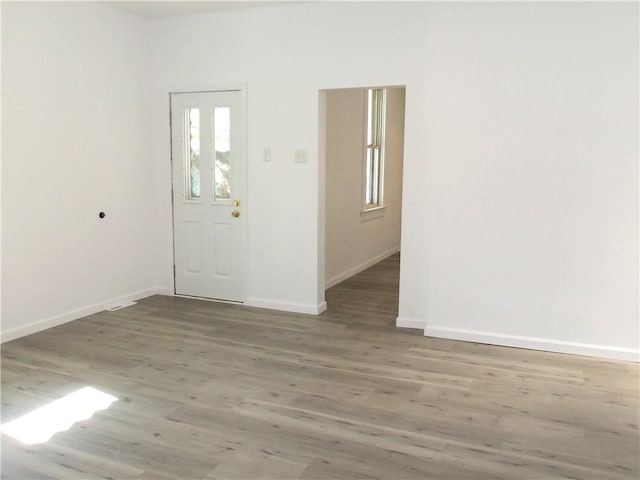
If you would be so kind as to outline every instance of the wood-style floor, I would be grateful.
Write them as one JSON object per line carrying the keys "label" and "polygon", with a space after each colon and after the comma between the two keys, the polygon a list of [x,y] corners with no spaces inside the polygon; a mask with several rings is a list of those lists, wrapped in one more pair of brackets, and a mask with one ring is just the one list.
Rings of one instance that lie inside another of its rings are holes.
{"label": "wood-style floor", "polygon": [[399,256],[394,256],[327,291],[329,311],[316,317],[155,295],[121,311],[101,313],[2,345],[2,423],[84,386],[92,386],[120,398],[111,407],[57,435],[44,445],[26,447],[2,435],[2,478],[113,478],[368,479],[620,479],[639,479],[639,364],[426,338],[418,332],[395,329]]}

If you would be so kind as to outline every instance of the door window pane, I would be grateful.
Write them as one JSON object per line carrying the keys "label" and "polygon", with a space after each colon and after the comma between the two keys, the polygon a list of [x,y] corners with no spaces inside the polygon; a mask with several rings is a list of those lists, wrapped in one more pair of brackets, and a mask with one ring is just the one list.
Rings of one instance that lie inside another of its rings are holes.
{"label": "door window pane", "polygon": [[186,165],[185,173],[186,187],[186,195],[187,199],[200,199],[200,175],[201,170],[200,159],[200,112],[198,108],[187,108],[185,112],[185,125],[186,149],[185,153]]}
{"label": "door window pane", "polygon": [[214,180],[214,201],[229,201],[231,197],[230,172],[231,167],[230,158],[231,151],[230,136],[230,107],[218,107],[214,109],[214,153],[215,157]]}

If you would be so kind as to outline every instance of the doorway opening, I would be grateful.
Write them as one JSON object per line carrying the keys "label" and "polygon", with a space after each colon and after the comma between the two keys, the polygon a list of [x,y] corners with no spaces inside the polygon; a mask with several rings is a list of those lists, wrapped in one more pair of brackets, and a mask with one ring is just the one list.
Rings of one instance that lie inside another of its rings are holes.
{"label": "doorway opening", "polygon": [[355,289],[366,290],[382,302],[380,289],[386,280],[389,291],[396,292],[386,297],[384,309],[397,308],[397,297],[401,232],[405,102],[405,86],[371,87],[323,90],[319,94],[319,136],[320,184],[321,200],[320,217],[322,249],[320,289],[346,288],[353,293]]}

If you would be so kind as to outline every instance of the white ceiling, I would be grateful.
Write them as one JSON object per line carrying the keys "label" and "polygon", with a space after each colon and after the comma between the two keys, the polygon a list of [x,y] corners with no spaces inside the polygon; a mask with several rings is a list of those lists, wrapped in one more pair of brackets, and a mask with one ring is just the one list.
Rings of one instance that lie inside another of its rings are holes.
{"label": "white ceiling", "polygon": [[246,1],[242,0],[228,1],[219,1],[215,0],[201,1],[178,1],[148,0],[146,1],[107,1],[105,3],[115,8],[146,18],[157,18],[215,12],[220,12],[234,10],[265,7],[290,3],[292,1]]}

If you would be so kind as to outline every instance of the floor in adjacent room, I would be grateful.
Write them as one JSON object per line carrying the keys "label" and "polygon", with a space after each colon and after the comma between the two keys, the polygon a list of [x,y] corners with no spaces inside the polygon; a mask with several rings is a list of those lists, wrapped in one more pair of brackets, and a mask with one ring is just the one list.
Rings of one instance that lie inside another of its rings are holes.
{"label": "floor in adjacent room", "polygon": [[26,446],[2,434],[2,478],[127,479],[141,478],[336,479],[557,479],[638,479],[640,475],[639,396],[639,364],[429,338],[416,331],[396,329],[399,259],[398,254],[327,291],[328,311],[318,317],[180,298],[153,296],[118,312],[103,312],[2,345],[2,424],[88,385],[119,398],[108,407],[40,445]]}

